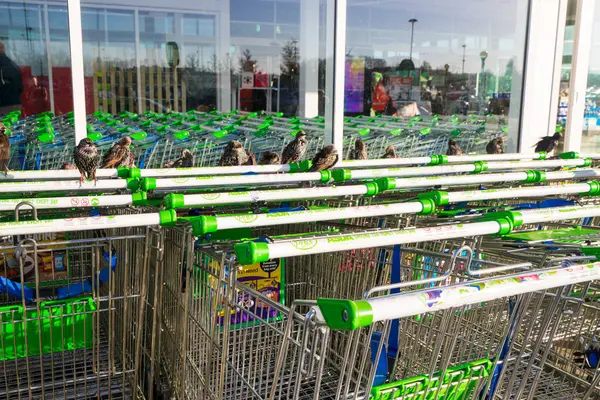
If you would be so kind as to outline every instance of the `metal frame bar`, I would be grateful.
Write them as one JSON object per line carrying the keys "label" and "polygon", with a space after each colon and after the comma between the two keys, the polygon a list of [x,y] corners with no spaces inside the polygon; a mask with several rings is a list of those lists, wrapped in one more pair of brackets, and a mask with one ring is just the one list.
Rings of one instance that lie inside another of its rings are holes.
{"label": "metal frame bar", "polygon": [[553,83],[551,88],[550,109],[546,132],[551,133],[555,130],[557,123],[557,114],[559,105],[561,72],[562,66],[564,43],[564,38],[565,34],[569,0],[559,0],[559,10],[557,28],[557,34],[555,44],[555,54],[553,68]]}
{"label": "metal frame bar", "polygon": [[333,8],[329,3],[327,8],[326,49],[326,58],[332,57],[333,62],[330,68],[326,68],[326,95],[330,94],[331,104],[326,103],[325,112],[326,125],[325,138],[325,143],[334,145],[339,155],[339,163],[343,158],[343,139],[344,117],[344,94],[346,39],[346,24],[347,0],[334,0]]}
{"label": "metal frame bar", "polygon": [[[541,137],[554,134],[554,123],[550,128],[548,121],[556,120],[557,106],[551,107],[555,103],[551,98],[555,94],[554,85],[556,77],[555,68],[547,67],[556,63],[557,53],[562,53],[562,46],[557,46],[557,42],[562,43],[564,39],[564,22],[566,10],[561,1],[535,0],[530,0],[524,70],[519,134],[517,151],[530,154]],[[511,150],[509,139],[509,153]]]}
{"label": "metal frame bar", "polygon": [[135,22],[134,20],[135,40],[136,66],[137,73],[136,74],[136,91],[138,96],[137,103],[137,111],[140,115],[143,111],[143,105],[139,98],[142,93],[141,75],[140,70],[141,66],[140,57],[141,57],[140,52],[141,47],[140,44],[140,39],[139,16],[139,8],[135,8],[134,13]]}
{"label": "metal frame bar", "polygon": [[582,132],[583,126],[583,117],[585,106],[585,96],[587,85],[594,20],[595,0],[577,0],[577,7],[574,38],[574,43],[569,95],[569,106],[564,146],[566,151],[579,151],[581,147]]}
{"label": "metal frame bar", "polygon": [[44,31],[46,51],[47,58],[48,78],[48,84],[50,108],[51,112],[56,112],[55,109],[54,93],[53,76],[53,67],[50,42],[50,32],[48,12],[48,5],[49,4],[45,3],[42,10],[43,14],[44,26]]}
{"label": "metal frame bar", "polygon": [[86,110],[85,97],[83,48],[81,14],[81,7],[80,0],[68,0],[69,37],[71,62],[74,118],[75,132],[75,142],[77,143],[87,136]]}

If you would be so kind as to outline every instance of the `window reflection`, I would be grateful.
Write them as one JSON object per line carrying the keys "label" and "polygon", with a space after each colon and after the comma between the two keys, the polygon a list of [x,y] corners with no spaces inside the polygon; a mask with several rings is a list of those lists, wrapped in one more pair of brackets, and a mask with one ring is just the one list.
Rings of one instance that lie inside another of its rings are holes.
{"label": "window reflection", "polygon": [[[269,141],[263,138],[257,156],[267,148],[279,153],[301,128],[308,131],[310,146],[305,158],[311,158],[324,143],[326,133],[331,138],[331,96],[326,92],[332,90],[333,80],[328,74],[332,66],[331,45],[333,24],[330,0],[269,0],[177,1],[166,8],[138,1],[101,3],[83,0],[81,6],[85,99],[89,132],[100,147],[110,144],[115,137],[132,132],[143,132],[149,139],[137,144],[143,146],[164,141],[183,145],[202,136],[215,134],[219,145],[233,138],[248,140],[253,150],[257,140],[269,132]],[[0,42],[6,43],[6,52],[19,68],[26,88],[34,85],[38,90],[24,90],[21,97],[23,116],[51,111],[58,115],[73,111],[69,39],[69,27],[66,3],[42,1],[34,4],[0,2]],[[231,123],[183,124],[184,113],[195,113],[206,119],[213,115]],[[250,114],[254,120],[243,129],[232,123],[238,116]],[[133,127],[123,126],[128,118],[145,118],[154,122]],[[199,160],[199,165],[209,165],[214,159]],[[139,162],[140,166],[162,166],[158,160],[152,165]],[[272,118],[282,119],[271,129]],[[58,143],[51,136],[47,145]]]}
{"label": "window reflection", "polygon": [[9,70],[14,71],[13,83],[6,84],[0,91],[0,115],[19,109],[22,117],[29,116],[49,111],[58,114],[62,114],[72,111],[72,100],[70,76],[70,60],[68,38],[66,8],[55,6],[45,7],[39,4],[0,2],[0,40],[7,65],[13,65]]}
{"label": "window reflection", "polygon": [[[521,85],[527,10],[527,1],[506,0],[500,8],[494,1],[444,3],[429,1],[398,0],[390,2],[350,0],[348,4],[347,17],[346,113],[350,118],[363,115],[380,117],[386,124],[386,128],[363,125],[385,142],[414,143],[419,145],[399,147],[398,152],[404,156],[413,156],[446,153],[448,137],[454,136],[465,152],[485,152],[485,144],[492,139],[518,129],[520,98]],[[399,128],[403,133],[394,139],[385,136],[391,130],[397,133]],[[357,137],[350,129],[345,136]],[[383,145],[378,141],[378,153]],[[405,140],[405,135],[415,140]]]}

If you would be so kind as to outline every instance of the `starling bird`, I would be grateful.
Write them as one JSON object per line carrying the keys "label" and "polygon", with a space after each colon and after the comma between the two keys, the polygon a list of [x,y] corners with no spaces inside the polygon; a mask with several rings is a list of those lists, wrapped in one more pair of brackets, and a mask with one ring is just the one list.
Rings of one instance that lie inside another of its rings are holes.
{"label": "starling bird", "polygon": [[61,167],[62,170],[76,170],[77,168],[77,166],[71,163],[63,163],[63,165]]}
{"label": "starling bird", "polygon": [[130,149],[130,150],[127,157],[120,166],[123,167],[134,168],[135,166],[135,161],[136,159],[134,151]]}
{"label": "starling bird", "polygon": [[227,145],[219,162],[219,166],[238,166],[243,165],[247,161],[247,157],[245,152],[241,143],[237,141],[230,141]]}
{"label": "starling bird", "polygon": [[129,147],[131,144],[131,137],[123,137],[119,143],[114,144],[108,152],[103,155],[102,162],[102,168],[111,168],[128,167],[132,167],[134,163],[134,156]]}
{"label": "starling bird", "polygon": [[181,150],[180,156],[177,160],[168,162],[165,165],[166,168],[190,168],[194,166],[194,157],[191,151],[185,148]]}
{"label": "starling bird", "polygon": [[275,165],[280,164],[280,159],[279,155],[273,152],[267,151],[266,151],[262,153],[262,155],[261,159],[259,163],[261,165]]}
{"label": "starling bird", "polygon": [[503,148],[504,140],[502,137],[497,137],[493,139],[487,144],[486,149],[487,154],[503,154],[504,152]]}
{"label": "starling bird", "polygon": [[357,139],[355,142],[355,148],[351,153],[350,158],[353,160],[367,160],[368,158],[367,150],[366,149],[366,145],[361,139]]}
{"label": "starling bird", "polygon": [[244,165],[252,166],[257,165],[256,157],[252,151],[248,151],[247,154],[247,160]]}
{"label": "starling bird", "polygon": [[457,156],[462,155],[464,154],[462,150],[454,139],[449,139],[448,144],[448,149],[446,155],[451,156]]}
{"label": "starling bird", "polygon": [[8,167],[10,156],[10,143],[9,138],[6,133],[7,129],[4,124],[0,123],[0,171],[3,171],[7,176],[9,171]]}
{"label": "starling bird", "polygon": [[398,158],[398,157],[395,150],[395,146],[391,145],[386,148],[385,153],[382,158],[386,159],[389,158]]}
{"label": "starling bird", "polygon": [[543,138],[538,142],[536,143],[535,148],[535,152],[543,152],[550,153],[555,149],[563,135],[559,132],[555,132],[553,136],[548,136]]}
{"label": "starling bird", "polygon": [[322,149],[317,153],[312,161],[312,165],[308,172],[317,172],[330,169],[338,162],[339,157],[337,151],[333,145],[328,145]]}
{"label": "starling bird", "polygon": [[307,149],[308,143],[305,132],[301,130],[290,143],[284,148],[281,159],[281,164],[288,164],[301,161]]}
{"label": "starling bird", "polygon": [[97,149],[92,140],[88,138],[85,138],[80,141],[78,145],[74,150],[74,161],[76,166],[80,173],[80,183],[87,179],[94,179],[96,182],[96,170],[98,166],[99,157]]}

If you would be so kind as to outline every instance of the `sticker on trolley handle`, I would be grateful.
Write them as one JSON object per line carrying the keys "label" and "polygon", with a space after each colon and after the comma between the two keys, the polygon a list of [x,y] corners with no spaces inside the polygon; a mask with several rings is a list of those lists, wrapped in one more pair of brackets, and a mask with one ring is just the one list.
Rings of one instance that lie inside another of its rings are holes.
{"label": "sticker on trolley handle", "polygon": [[440,290],[435,289],[437,290],[431,290],[426,292],[422,294],[422,298],[425,303],[428,307],[432,307],[435,305],[441,304],[442,302],[442,296],[443,292],[444,291]]}

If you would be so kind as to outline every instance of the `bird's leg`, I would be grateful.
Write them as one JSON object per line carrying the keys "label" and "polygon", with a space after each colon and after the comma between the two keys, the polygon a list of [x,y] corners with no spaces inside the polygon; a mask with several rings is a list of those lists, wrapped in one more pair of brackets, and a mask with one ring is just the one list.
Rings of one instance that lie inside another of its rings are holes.
{"label": "bird's leg", "polygon": [[81,187],[85,179],[84,173],[80,173],[80,176],[79,181],[80,187]]}
{"label": "bird's leg", "polygon": [[93,181],[94,179],[94,186],[96,186],[97,182],[96,171],[93,171],[92,176]]}

